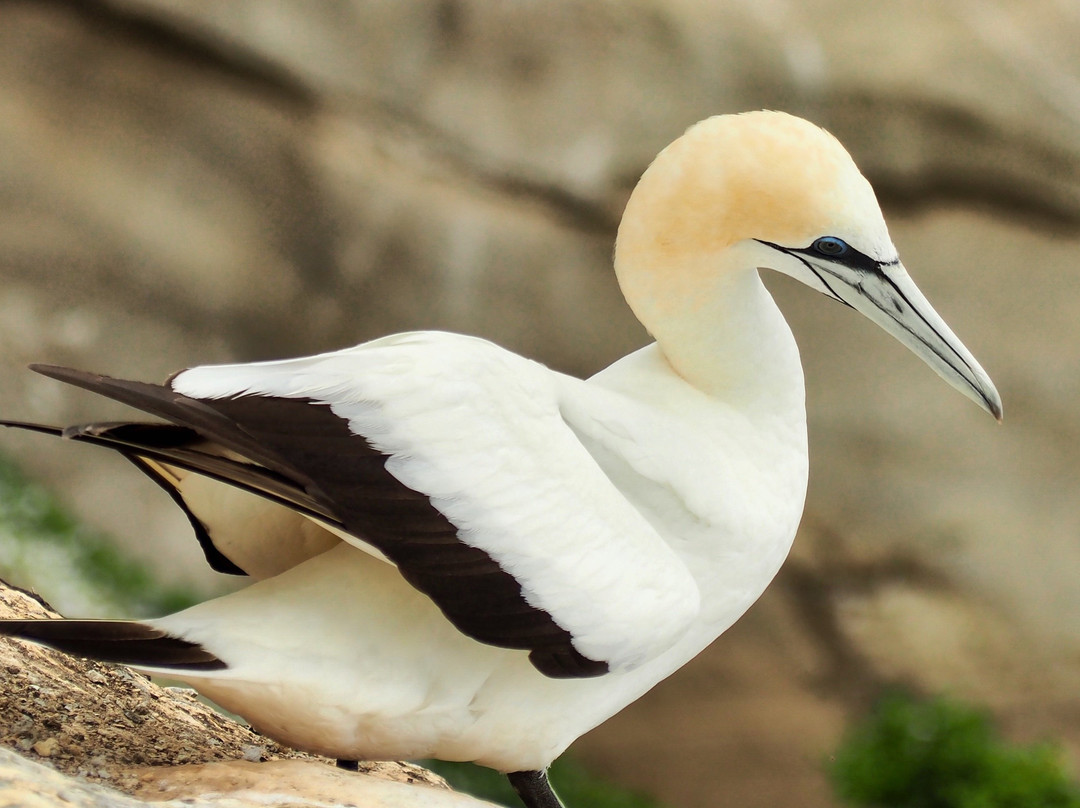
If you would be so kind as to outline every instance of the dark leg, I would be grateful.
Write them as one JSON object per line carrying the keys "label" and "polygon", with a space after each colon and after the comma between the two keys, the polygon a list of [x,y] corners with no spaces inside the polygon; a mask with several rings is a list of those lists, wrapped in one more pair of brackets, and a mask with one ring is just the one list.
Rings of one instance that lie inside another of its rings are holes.
{"label": "dark leg", "polygon": [[338,759],[336,762],[336,766],[341,769],[354,772],[358,771],[358,760],[348,760]]}
{"label": "dark leg", "polygon": [[526,808],[565,808],[551,788],[546,771],[520,771],[507,774],[508,780],[522,801]]}

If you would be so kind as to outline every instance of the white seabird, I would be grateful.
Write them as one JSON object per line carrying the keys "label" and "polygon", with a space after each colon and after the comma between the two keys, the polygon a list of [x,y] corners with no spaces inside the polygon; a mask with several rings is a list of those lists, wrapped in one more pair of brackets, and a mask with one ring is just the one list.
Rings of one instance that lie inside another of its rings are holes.
{"label": "white seabird", "polygon": [[340,759],[434,757],[473,761],[506,772],[530,808],[557,806],[544,770],[568,745],[686,663],[737,620],[765,589],[789,551],[803,508],[808,463],[803,374],[793,335],[758,276],[760,267],[780,271],[861,312],[904,343],[954,386],[1000,420],[1001,402],[988,376],[922,296],[900,263],[872,189],[841,145],[821,128],[781,112],[759,112],[708,118],[665,149],[645,173],[624,210],[614,266],[628,303],[656,341],[582,382],[476,338],[430,332],[402,334],[311,358],[187,369],[159,386],[41,365],[37,371],[134,406],[166,422],[94,424],[66,429],[7,422],[117,449],[162,485],[185,510],[213,568],[251,577],[251,586],[167,617],[143,621],[58,620],[0,622],[0,632],[180,679],[282,743]]}

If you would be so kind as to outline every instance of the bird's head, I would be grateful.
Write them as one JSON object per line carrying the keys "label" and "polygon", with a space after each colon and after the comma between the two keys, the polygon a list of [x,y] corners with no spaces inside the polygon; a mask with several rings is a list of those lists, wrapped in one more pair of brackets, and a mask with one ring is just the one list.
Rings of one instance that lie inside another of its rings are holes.
{"label": "bird's head", "polygon": [[738,275],[764,268],[780,271],[857,310],[897,338],[951,384],[1000,420],[1002,403],[987,374],[920,293],[899,261],[873,190],[842,145],[832,135],[805,120],[780,112],[763,111],[714,117],[697,124],[660,153],[642,177],[627,204],[616,245],[616,271],[626,298],[642,322],[653,332],[687,312],[706,309]]}

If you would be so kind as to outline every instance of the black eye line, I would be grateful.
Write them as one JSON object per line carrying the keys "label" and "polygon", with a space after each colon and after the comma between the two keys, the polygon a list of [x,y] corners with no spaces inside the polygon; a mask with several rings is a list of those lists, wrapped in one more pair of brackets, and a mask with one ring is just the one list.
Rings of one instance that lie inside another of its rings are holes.
{"label": "black eye line", "polygon": [[801,256],[809,256],[845,266],[852,269],[865,272],[879,272],[885,267],[894,266],[900,263],[897,258],[890,261],[878,261],[847,244],[847,251],[841,255],[833,256],[818,251],[814,246],[820,239],[816,239],[807,248],[788,248],[774,243],[759,239],[755,239],[760,243],[798,258],[809,267],[813,269]]}
{"label": "black eye line", "polygon": [[826,278],[822,275],[818,268],[805,259],[803,256],[797,253],[806,252],[802,250],[792,250],[773,243],[758,239],[754,239],[758,242],[782,252],[791,255],[807,267],[819,280],[833,298],[847,307],[852,308],[851,304],[847,303],[833,288]]}
{"label": "black eye line", "polygon": [[[940,338],[941,336],[890,277],[882,271],[886,267],[896,266],[900,264],[899,259],[881,262],[875,261],[859,251],[849,247],[859,261],[854,264],[845,260],[836,262],[860,271],[877,272],[906,305],[917,314],[925,326]],[[786,248],[760,239],[754,239],[762,244],[794,257],[806,266],[822,283],[833,297],[846,306],[854,308],[837,294],[822,274],[824,272],[842,280],[840,276],[830,271],[825,267],[817,267],[802,256],[815,254],[820,258],[825,258],[812,247],[801,249]],[[956,374],[981,397],[985,398],[975,384],[961,374]],[[956,351],[952,350],[953,355],[974,374],[970,364]],[[948,359],[933,347],[924,342],[944,363],[950,364]],[[909,326],[905,329],[918,338]]]}
{"label": "black eye line", "polygon": [[[912,303],[891,277],[883,272],[883,268],[901,265],[899,259],[878,262],[848,245],[857,260],[856,264],[846,260],[833,262],[845,265],[857,270],[878,273],[911,311],[915,312],[926,327],[941,339],[941,335]],[[825,257],[811,247],[800,249],[787,248],[761,239],[754,239],[762,244],[794,257],[806,266],[821,282],[834,298],[850,308],[854,308],[837,294],[822,274],[824,272],[844,281],[839,275],[830,271],[827,267],[817,267],[802,256],[816,254],[820,259]],[[969,362],[949,345],[952,354],[974,375],[974,370]],[[985,401],[985,396],[971,380],[961,374],[956,374]],[[947,357],[932,346],[920,339],[925,345],[947,365],[951,365]],[[909,327],[904,328],[918,339],[918,335]]]}

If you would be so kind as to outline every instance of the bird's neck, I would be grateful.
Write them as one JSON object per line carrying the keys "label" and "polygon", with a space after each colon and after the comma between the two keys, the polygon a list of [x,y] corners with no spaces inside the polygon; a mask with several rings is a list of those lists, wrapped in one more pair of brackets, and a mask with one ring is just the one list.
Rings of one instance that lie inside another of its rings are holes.
{"label": "bird's neck", "polygon": [[682,267],[668,273],[668,278],[702,277],[707,271],[710,282],[687,287],[686,299],[678,300],[678,284],[666,286],[665,299],[656,305],[646,296],[634,300],[634,289],[626,294],[674,370],[686,381],[711,396],[749,414],[804,415],[805,392],[801,362],[794,337],[755,268],[725,267],[718,273],[715,258],[702,267]]}

